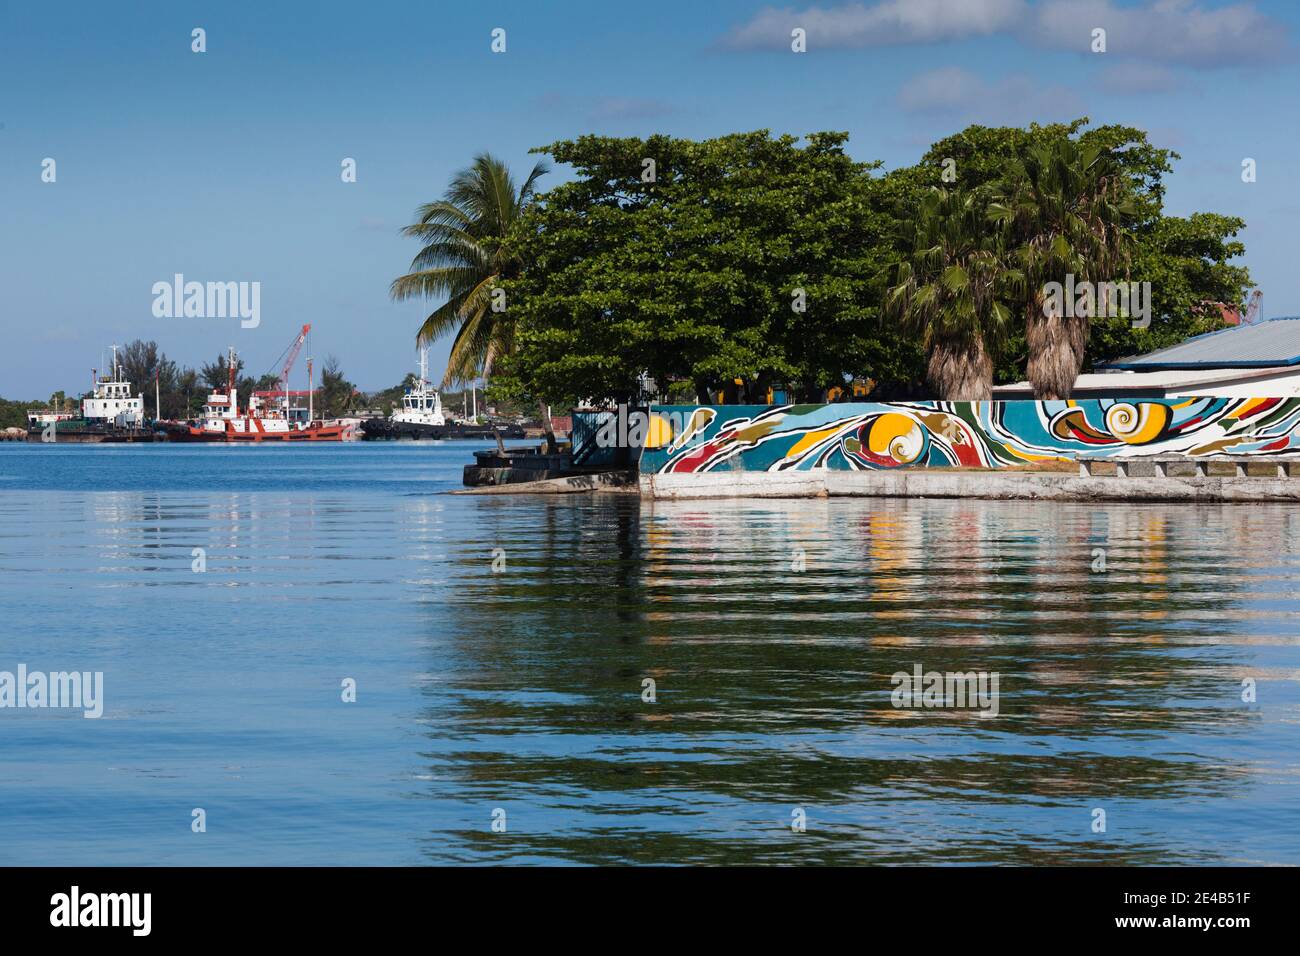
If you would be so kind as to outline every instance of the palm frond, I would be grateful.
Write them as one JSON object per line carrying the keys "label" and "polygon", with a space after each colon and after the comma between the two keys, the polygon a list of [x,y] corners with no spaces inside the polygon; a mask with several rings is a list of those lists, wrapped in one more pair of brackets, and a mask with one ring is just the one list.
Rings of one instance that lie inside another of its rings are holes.
{"label": "palm frond", "polygon": [[443,198],[417,207],[413,223],[402,229],[402,235],[423,242],[408,271],[390,284],[390,296],[397,301],[416,297],[445,298],[445,302],[425,319],[417,333],[417,341],[425,345],[450,332],[454,332],[444,383],[471,380],[489,372],[496,359],[514,350],[514,327],[509,312],[491,312],[491,290],[505,277],[517,277],[524,267],[506,241],[515,225],[534,199],[538,180],[550,170],[544,162],[537,162],[522,185],[517,188],[505,163],[488,153],[481,153],[452,177]]}

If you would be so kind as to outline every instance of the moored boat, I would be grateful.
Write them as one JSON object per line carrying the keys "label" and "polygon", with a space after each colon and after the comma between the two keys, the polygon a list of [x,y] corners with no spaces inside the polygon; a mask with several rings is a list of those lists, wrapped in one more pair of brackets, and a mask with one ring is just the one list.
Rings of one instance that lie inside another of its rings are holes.
{"label": "moored boat", "polygon": [[81,401],[80,415],[66,409],[33,410],[28,412],[27,440],[32,442],[97,443],[150,442],[160,440],[159,433],[145,417],[143,395],[131,395],[131,385],[117,359],[118,346],[113,345],[112,371],[101,375],[95,374],[92,393]]}
{"label": "moored boat", "polygon": [[292,408],[287,391],[276,401],[255,393],[250,396],[247,407],[241,411],[235,381],[235,353],[233,348],[229,351],[228,380],[225,390],[210,393],[197,421],[167,423],[168,440],[184,442],[333,442],[351,440],[359,423],[353,419],[317,420],[311,415],[311,409]]}
{"label": "moored boat", "polygon": [[404,390],[401,407],[396,409],[386,418],[370,418],[361,422],[361,429],[366,439],[491,439],[499,435],[503,438],[523,438],[526,434],[518,424],[480,424],[473,422],[449,421],[444,413],[439,393],[427,378],[427,349],[421,351],[419,375],[415,383]]}
{"label": "moored boat", "polygon": [[380,418],[368,419],[361,426],[366,438],[443,438],[447,423],[442,408],[440,395],[427,378],[427,349],[421,349],[419,375],[414,385],[406,388],[402,398],[402,406],[394,410],[387,419]]}

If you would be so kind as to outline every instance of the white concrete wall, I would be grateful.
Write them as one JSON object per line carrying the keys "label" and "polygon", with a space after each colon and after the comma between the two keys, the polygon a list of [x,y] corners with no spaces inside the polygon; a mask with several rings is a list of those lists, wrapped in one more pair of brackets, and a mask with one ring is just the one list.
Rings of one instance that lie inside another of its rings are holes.
{"label": "white concrete wall", "polygon": [[927,497],[1096,501],[1235,501],[1300,500],[1300,478],[1232,477],[1143,477],[1081,476],[1058,473],[1033,473],[1021,471],[969,471],[900,468],[891,470],[855,471],[814,470],[799,472],[747,472],[739,471],[644,475],[639,478],[643,497],[677,499],[815,497]]}

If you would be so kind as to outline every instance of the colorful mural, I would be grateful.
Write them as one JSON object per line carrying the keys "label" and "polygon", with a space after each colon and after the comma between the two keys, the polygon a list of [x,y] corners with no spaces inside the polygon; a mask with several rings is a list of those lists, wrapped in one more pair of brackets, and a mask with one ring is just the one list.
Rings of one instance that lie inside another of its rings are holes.
{"label": "colorful mural", "polygon": [[805,470],[815,468],[847,470],[958,466],[997,468],[1049,460],[1070,460],[1080,455],[1129,458],[1175,453],[1192,456],[1300,454],[1300,398],[1187,397],[1167,399],[1096,399],[1073,401],[897,402],[770,406],[657,406],[652,410],[641,460],[642,473],[702,472],[730,468],[760,471]]}

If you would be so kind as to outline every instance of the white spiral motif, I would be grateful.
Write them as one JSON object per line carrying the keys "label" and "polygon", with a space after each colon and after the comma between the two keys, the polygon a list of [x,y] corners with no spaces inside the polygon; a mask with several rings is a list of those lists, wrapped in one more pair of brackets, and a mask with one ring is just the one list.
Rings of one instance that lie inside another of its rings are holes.
{"label": "white spiral motif", "polygon": [[1126,403],[1118,403],[1108,408],[1105,414],[1105,422],[1107,430],[1113,435],[1120,438],[1133,433],[1139,429],[1142,416],[1139,411],[1134,405]]}

